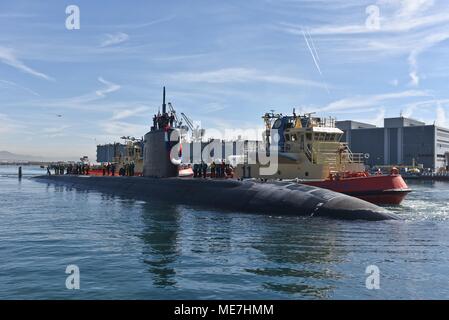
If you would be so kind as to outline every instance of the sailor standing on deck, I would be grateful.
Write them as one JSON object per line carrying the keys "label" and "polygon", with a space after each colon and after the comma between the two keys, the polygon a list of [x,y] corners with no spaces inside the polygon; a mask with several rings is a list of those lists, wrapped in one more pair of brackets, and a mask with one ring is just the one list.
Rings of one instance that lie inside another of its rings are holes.
{"label": "sailor standing on deck", "polygon": [[216,174],[215,175],[216,171],[216,165],[214,161],[213,161],[210,166],[211,172],[211,178],[215,178]]}
{"label": "sailor standing on deck", "polygon": [[155,131],[157,129],[157,125],[158,117],[157,118],[156,113],[153,117],[153,127]]}
{"label": "sailor standing on deck", "polygon": [[198,170],[199,172],[198,168],[198,164],[196,162],[193,166],[193,170],[194,176],[192,177],[197,178],[198,176]]}
{"label": "sailor standing on deck", "polygon": [[155,129],[161,129],[162,127],[162,121],[160,111],[158,111],[157,118],[157,128]]}
{"label": "sailor standing on deck", "polygon": [[175,120],[174,115],[175,114],[171,113],[169,119],[170,127],[173,127],[174,121]]}
{"label": "sailor standing on deck", "polygon": [[206,178],[207,176],[207,167],[208,167],[206,163],[203,160],[201,166],[201,167],[203,175],[203,178]]}
{"label": "sailor standing on deck", "polygon": [[222,160],[220,173],[220,177],[224,178],[225,177],[225,173],[226,165],[224,160]]}

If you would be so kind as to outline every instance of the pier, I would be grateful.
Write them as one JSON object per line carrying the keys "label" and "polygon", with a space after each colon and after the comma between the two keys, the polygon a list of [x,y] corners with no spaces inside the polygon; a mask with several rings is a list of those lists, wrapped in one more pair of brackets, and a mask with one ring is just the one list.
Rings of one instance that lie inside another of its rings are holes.
{"label": "pier", "polygon": [[439,173],[423,173],[418,175],[414,174],[415,175],[410,175],[404,174],[402,175],[404,179],[413,180],[424,180],[443,181],[449,181],[449,172],[443,172]]}

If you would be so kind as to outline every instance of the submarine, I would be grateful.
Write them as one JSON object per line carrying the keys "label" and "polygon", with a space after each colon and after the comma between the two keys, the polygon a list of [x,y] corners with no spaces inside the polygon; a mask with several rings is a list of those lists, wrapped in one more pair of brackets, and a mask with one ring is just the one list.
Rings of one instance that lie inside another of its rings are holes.
{"label": "submarine", "polygon": [[[169,116],[166,110],[164,86],[163,94],[162,115],[154,119],[154,123],[149,132],[144,136],[144,154],[143,177],[111,176],[47,175],[34,177],[35,180],[51,184],[62,185],[81,190],[95,190],[103,193],[143,200],[157,200],[168,201],[172,203],[203,207],[223,211],[243,212],[276,215],[308,216],[352,220],[400,220],[399,216],[373,204],[357,198],[325,189],[296,183],[279,181],[265,182],[254,180],[241,180],[231,179],[221,180],[178,177],[178,163],[174,161],[170,154],[180,142],[180,135],[176,135],[176,128],[171,127]],[[176,139],[170,138],[174,132]]]}
{"label": "submarine", "polygon": [[94,190],[105,193],[142,200],[160,200],[178,204],[182,204],[229,211],[276,215],[310,216],[350,220],[398,220],[398,216],[384,209],[363,200],[325,189],[289,182],[261,182],[250,180],[217,180],[171,177],[164,178],[142,177],[88,176],[57,175],[50,176],[40,176],[33,178],[39,181],[61,185],[81,190]]}

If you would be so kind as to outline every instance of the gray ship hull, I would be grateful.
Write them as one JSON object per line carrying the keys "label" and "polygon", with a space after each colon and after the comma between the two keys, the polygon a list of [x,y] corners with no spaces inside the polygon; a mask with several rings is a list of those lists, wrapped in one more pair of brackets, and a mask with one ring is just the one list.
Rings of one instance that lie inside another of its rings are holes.
{"label": "gray ship hull", "polygon": [[101,192],[142,200],[155,199],[166,201],[173,203],[207,207],[213,209],[276,215],[314,216],[350,220],[398,220],[398,216],[386,210],[375,205],[356,198],[324,189],[287,182],[263,183],[252,181],[222,180],[176,178],[120,177],[75,176],[67,175],[59,176],[39,176],[34,178],[38,181],[55,184],[61,184],[83,190],[97,190]]}

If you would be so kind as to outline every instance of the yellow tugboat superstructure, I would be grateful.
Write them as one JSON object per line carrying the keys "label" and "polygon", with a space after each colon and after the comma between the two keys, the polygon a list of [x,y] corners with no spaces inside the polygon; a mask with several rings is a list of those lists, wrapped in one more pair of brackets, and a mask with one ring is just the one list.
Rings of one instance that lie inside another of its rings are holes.
{"label": "yellow tugboat superstructure", "polygon": [[[248,161],[236,167],[236,176],[244,178],[252,177],[257,178],[294,179],[315,179],[320,180],[325,179],[332,175],[337,175],[343,172],[363,172],[365,168],[363,163],[365,155],[352,153],[347,144],[340,141],[344,132],[335,127],[335,119],[329,118],[324,119],[312,116],[312,114],[285,116],[280,114],[266,113],[263,117],[266,128],[264,136],[264,145],[267,152],[278,151],[278,169],[276,173],[268,177],[260,174],[259,168],[265,165],[258,163],[250,163],[255,161]],[[256,159],[255,154],[258,150],[249,150],[244,159]]]}

